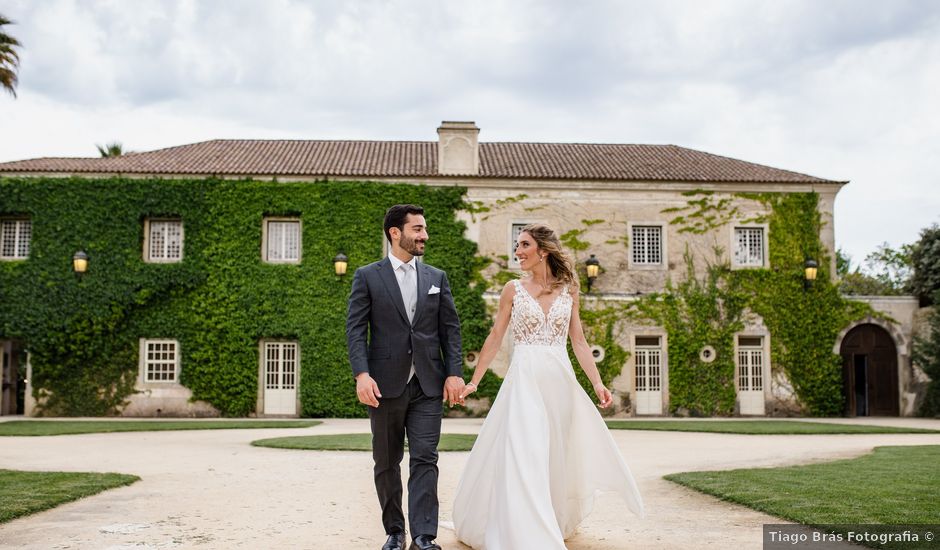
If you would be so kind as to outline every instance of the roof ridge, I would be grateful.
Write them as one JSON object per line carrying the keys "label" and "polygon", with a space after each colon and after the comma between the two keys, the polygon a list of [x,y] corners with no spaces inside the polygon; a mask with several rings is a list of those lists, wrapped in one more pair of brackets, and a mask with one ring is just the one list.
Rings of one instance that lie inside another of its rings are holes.
{"label": "roof ridge", "polygon": [[217,138],[183,145],[194,145],[203,143],[220,142],[306,142],[329,143],[418,143],[422,144],[427,143],[437,143],[437,141],[419,140],[389,140],[367,139],[320,139],[298,138]]}
{"label": "roof ridge", "polygon": [[[274,138],[256,139],[220,138],[145,151],[130,152],[119,157],[46,157],[0,163],[0,173],[91,173],[275,175],[322,175],[352,177],[451,177],[438,173],[438,147],[434,141],[287,139]],[[486,178],[566,179],[623,181],[669,181],[803,183],[846,183],[672,144],[529,142],[496,141],[480,143],[480,171],[475,177]]]}
{"label": "roof ridge", "polygon": [[540,141],[480,141],[480,145],[487,144],[527,145],[564,145],[568,146],[573,145],[600,146],[630,146],[653,147],[662,147],[670,145],[668,144],[634,143],[589,142],[562,142]]}
{"label": "roof ridge", "polygon": [[766,164],[750,161],[709,152],[703,150],[684,147],[676,145],[671,145],[674,147],[707,155],[713,158],[738,162],[773,170],[784,172],[805,177],[830,181],[839,181],[842,183],[848,183],[848,180],[843,181],[837,180],[829,180],[801,172],[777,167]]}

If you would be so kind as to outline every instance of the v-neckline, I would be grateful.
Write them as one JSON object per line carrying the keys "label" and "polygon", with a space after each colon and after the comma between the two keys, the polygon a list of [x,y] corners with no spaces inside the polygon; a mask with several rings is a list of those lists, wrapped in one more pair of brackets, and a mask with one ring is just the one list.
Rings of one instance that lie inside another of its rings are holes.
{"label": "v-neckline", "polygon": [[532,300],[543,314],[543,319],[548,319],[549,316],[554,306],[558,299],[562,295],[563,291],[560,291],[552,300],[547,311],[544,310],[541,304],[525,287],[521,280],[517,280],[518,284],[522,289],[525,294]]}

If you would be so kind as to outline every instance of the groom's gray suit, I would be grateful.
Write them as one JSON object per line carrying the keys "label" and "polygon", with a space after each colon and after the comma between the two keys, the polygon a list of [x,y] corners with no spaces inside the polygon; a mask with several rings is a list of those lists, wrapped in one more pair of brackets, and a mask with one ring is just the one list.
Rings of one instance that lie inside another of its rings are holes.
{"label": "groom's gray suit", "polygon": [[[367,371],[376,382],[382,395],[377,408],[369,407],[373,439],[374,475],[385,529],[388,534],[404,531],[400,463],[403,457],[404,438],[407,431],[410,458],[409,493],[409,524],[413,536],[424,534],[436,536],[438,523],[437,464],[443,404],[444,380],[449,376],[462,376],[462,359],[459,321],[446,275],[443,271],[422,263],[416,263],[417,288],[415,310],[410,323],[399,285],[390,260],[386,258],[360,268],[355,273],[349,300],[346,329],[349,358],[354,376]],[[409,382],[412,365],[416,373]]]}

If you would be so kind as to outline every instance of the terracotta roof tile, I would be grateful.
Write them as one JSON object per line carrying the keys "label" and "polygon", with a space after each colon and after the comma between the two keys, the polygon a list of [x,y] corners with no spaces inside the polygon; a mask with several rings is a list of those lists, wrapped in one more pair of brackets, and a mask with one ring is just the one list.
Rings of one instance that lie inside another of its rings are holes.
{"label": "terracotta roof tile", "polygon": [[[213,140],[110,158],[42,158],[0,163],[0,173],[93,173],[175,175],[350,177],[437,177],[437,142],[386,141],[256,140]],[[832,181],[672,145],[547,143],[480,142],[480,178],[601,180],[638,181],[647,180],[733,182],[804,183]]]}

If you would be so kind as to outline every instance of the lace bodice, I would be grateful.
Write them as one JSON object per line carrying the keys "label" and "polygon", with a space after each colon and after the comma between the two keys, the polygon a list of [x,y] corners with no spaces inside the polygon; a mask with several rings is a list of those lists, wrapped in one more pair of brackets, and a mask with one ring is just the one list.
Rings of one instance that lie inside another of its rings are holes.
{"label": "lace bodice", "polygon": [[554,299],[546,315],[541,305],[523,286],[519,280],[513,281],[515,290],[511,314],[511,324],[513,343],[517,344],[560,346],[565,346],[567,337],[572,307],[572,299],[566,287]]}

